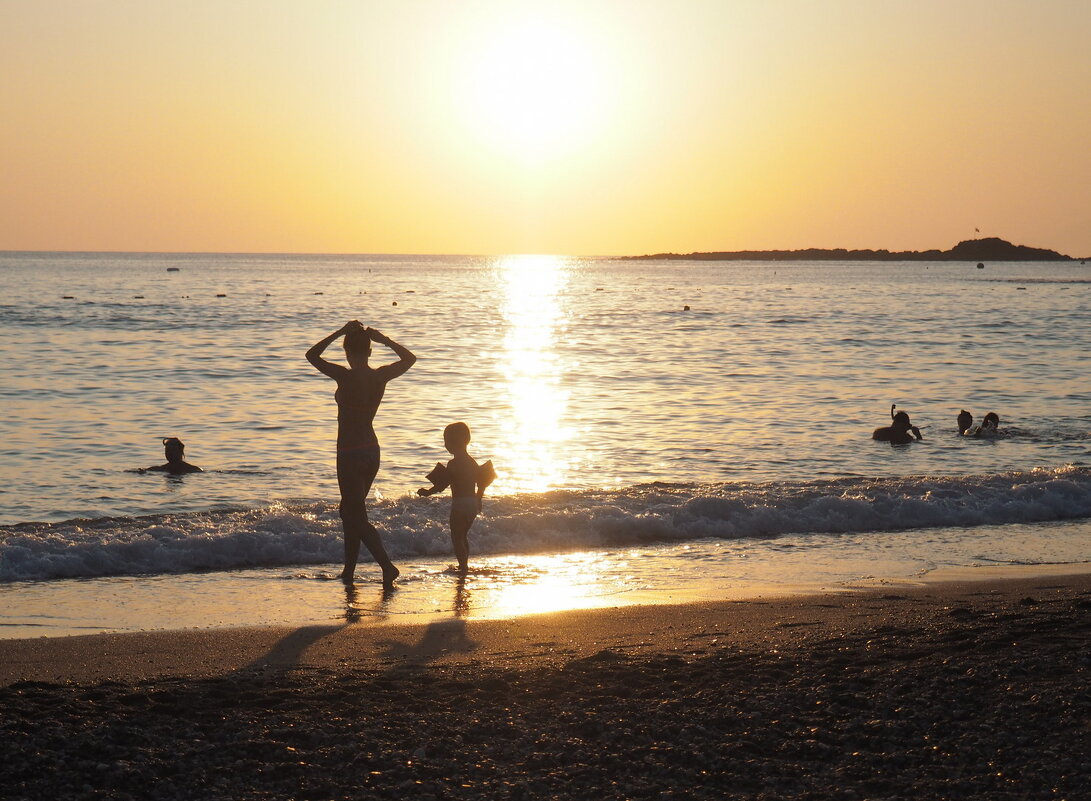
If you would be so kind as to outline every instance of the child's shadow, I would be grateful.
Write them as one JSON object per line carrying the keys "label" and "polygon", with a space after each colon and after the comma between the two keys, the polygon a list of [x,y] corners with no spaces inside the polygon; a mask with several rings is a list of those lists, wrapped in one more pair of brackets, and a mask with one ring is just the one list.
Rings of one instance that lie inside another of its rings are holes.
{"label": "child's shadow", "polygon": [[378,642],[378,645],[384,649],[383,658],[401,660],[404,664],[419,666],[453,653],[467,653],[476,649],[479,645],[468,637],[466,622],[459,618],[433,622],[426,627],[421,638],[417,643],[406,643],[390,640]]}

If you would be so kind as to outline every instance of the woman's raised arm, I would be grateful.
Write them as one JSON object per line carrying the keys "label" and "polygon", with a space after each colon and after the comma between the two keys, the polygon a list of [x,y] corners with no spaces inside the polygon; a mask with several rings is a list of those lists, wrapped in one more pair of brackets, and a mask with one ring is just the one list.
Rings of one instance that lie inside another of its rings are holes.
{"label": "woman's raised arm", "polygon": [[306,353],[307,360],[317,369],[324,374],[332,378],[336,378],[338,373],[345,368],[322,358],[322,354],[329,345],[339,337],[343,335],[354,326],[363,326],[355,319],[313,345]]}
{"label": "woman's raised arm", "polygon": [[372,341],[382,344],[390,348],[400,358],[397,362],[378,368],[384,379],[389,380],[404,374],[416,362],[416,356],[405,347],[397,343],[374,328],[368,328],[367,331]]}

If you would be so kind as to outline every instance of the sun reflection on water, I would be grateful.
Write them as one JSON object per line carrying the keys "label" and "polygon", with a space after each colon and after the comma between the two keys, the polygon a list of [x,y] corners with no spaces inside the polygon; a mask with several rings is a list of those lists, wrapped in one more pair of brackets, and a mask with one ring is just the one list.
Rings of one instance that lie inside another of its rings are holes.
{"label": "sun reflection on water", "polygon": [[541,492],[564,484],[571,460],[570,445],[574,433],[564,424],[568,403],[568,392],[561,386],[566,363],[558,342],[567,325],[562,295],[569,281],[570,266],[565,259],[551,256],[509,256],[497,261],[497,269],[506,293],[502,312],[506,323],[502,359],[510,405],[500,423],[501,441],[496,452],[502,455],[504,471],[495,488],[502,492]]}
{"label": "sun reflection on water", "polygon": [[532,556],[490,558],[488,571],[502,574],[507,580],[500,582],[492,580],[476,587],[470,617],[501,618],[531,614],[619,605],[624,603],[623,594],[633,588],[631,580],[619,571],[617,562],[610,564],[603,554],[591,552]]}

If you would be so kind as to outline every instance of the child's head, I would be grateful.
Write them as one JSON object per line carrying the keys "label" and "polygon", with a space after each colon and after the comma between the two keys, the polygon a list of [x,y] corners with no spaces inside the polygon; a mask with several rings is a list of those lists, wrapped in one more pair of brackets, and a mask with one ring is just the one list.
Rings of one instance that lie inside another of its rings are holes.
{"label": "child's head", "polygon": [[449,425],[444,429],[444,443],[447,450],[452,453],[458,450],[464,450],[468,445],[471,440],[469,427],[464,422],[457,422]]}

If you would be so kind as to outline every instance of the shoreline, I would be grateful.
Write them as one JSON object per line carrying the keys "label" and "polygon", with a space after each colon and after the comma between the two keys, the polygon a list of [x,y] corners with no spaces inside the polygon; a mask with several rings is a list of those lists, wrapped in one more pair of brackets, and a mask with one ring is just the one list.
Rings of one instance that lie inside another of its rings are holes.
{"label": "shoreline", "polygon": [[459,799],[624,798],[792,799],[943,798],[978,799],[1077,798],[1090,778],[1086,722],[1091,716],[1091,574],[953,583],[855,593],[567,612],[507,620],[447,619],[424,626],[366,625],[109,635],[0,642],[0,785],[14,797],[183,798],[448,798]]}
{"label": "shoreline", "polygon": [[254,669],[335,669],[351,664],[354,668],[411,664],[455,664],[517,653],[511,664],[521,668],[539,662],[554,664],[594,649],[621,647],[634,654],[676,650],[692,630],[723,626],[747,649],[768,641],[778,626],[804,612],[816,618],[810,625],[835,626],[846,632],[856,627],[845,618],[854,609],[872,609],[863,618],[899,616],[902,601],[929,609],[961,599],[990,598],[1008,602],[1033,592],[1060,592],[1091,597],[1091,572],[1033,572],[1019,576],[966,579],[954,570],[948,577],[916,583],[888,582],[873,587],[749,596],[716,601],[700,600],[564,610],[505,618],[470,618],[449,614],[419,615],[411,619],[359,618],[341,623],[292,626],[250,626],[92,634],[0,640],[0,687],[19,682],[90,683],[104,681],[148,681],[166,677],[201,678]]}

